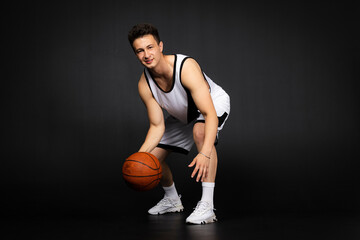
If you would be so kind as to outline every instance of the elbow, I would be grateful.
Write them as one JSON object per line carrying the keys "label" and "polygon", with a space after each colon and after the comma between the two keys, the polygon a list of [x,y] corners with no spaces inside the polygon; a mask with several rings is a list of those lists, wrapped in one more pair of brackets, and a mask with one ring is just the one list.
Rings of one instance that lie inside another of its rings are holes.
{"label": "elbow", "polygon": [[161,137],[165,132],[165,126],[163,123],[160,127],[159,125],[159,132],[161,133]]}
{"label": "elbow", "polygon": [[209,123],[209,120],[218,126],[219,121],[217,116],[215,111],[214,113],[208,114],[203,114],[205,121],[208,121]]}
{"label": "elbow", "polygon": [[219,124],[219,120],[217,116],[217,115],[215,115],[214,120],[216,124],[217,128]]}
{"label": "elbow", "polygon": [[161,135],[163,135],[165,131],[165,125],[163,124],[150,124],[150,129],[155,132]]}

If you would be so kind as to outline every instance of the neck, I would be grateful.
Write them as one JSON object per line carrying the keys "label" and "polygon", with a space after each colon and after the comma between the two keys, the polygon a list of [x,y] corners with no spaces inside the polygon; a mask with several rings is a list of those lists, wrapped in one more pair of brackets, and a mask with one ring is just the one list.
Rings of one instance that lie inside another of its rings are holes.
{"label": "neck", "polygon": [[150,69],[149,70],[153,76],[153,77],[158,78],[166,79],[172,77],[172,69],[170,64],[167,60],[167,56],[163,55],[162,55],[160,60],[159,62],[154,68]]}

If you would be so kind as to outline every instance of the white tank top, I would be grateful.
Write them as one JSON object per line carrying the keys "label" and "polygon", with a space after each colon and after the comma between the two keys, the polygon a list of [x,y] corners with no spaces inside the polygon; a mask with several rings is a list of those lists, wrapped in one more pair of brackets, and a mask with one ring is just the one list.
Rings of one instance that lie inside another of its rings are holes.
{"label": "white tank top", "polygon": [[[190,57],[180,54],[176,54],[174,62],[173,84],[170,90],[165,92],[158,86],[156,82],[152,77],[150,73],[146,67],[144,73],[148,84],[153,95],[155,99],[162,108],[166,110],[169,114],[184,123],[189,123],[198,117],[200,113],[197,108],[193,100],[189,90],[185,88],[182,84],[181,79],[181,71],[185,60]],[[203,73],[205,79],[208,83],[210,87],[211,96],[217,89],[223,91],[222,88],[217,85],[208,77]]]}

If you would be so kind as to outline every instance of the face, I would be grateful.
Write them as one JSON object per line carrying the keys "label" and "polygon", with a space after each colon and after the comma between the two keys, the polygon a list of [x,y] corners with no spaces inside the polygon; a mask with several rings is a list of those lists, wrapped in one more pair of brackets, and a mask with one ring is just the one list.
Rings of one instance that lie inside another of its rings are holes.
{"label": "face", "polygon": [[163,48],[163,43],[160,41],[159,45],[152,35],[143,35],[145,36],[136,39],[133,43],[133,48],[137,57],[142,64],[146,67],[148,68],[152,68],[156,66],[160,59],[162,54]]}

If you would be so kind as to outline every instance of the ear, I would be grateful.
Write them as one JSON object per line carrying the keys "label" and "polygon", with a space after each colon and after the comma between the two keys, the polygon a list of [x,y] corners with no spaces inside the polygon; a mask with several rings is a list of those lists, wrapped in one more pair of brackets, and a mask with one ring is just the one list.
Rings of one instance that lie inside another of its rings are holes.
{"label": "ear", "polygon": [[161,41],[160,40],[159,45],[160,51],[163,52],[163,42]]}

